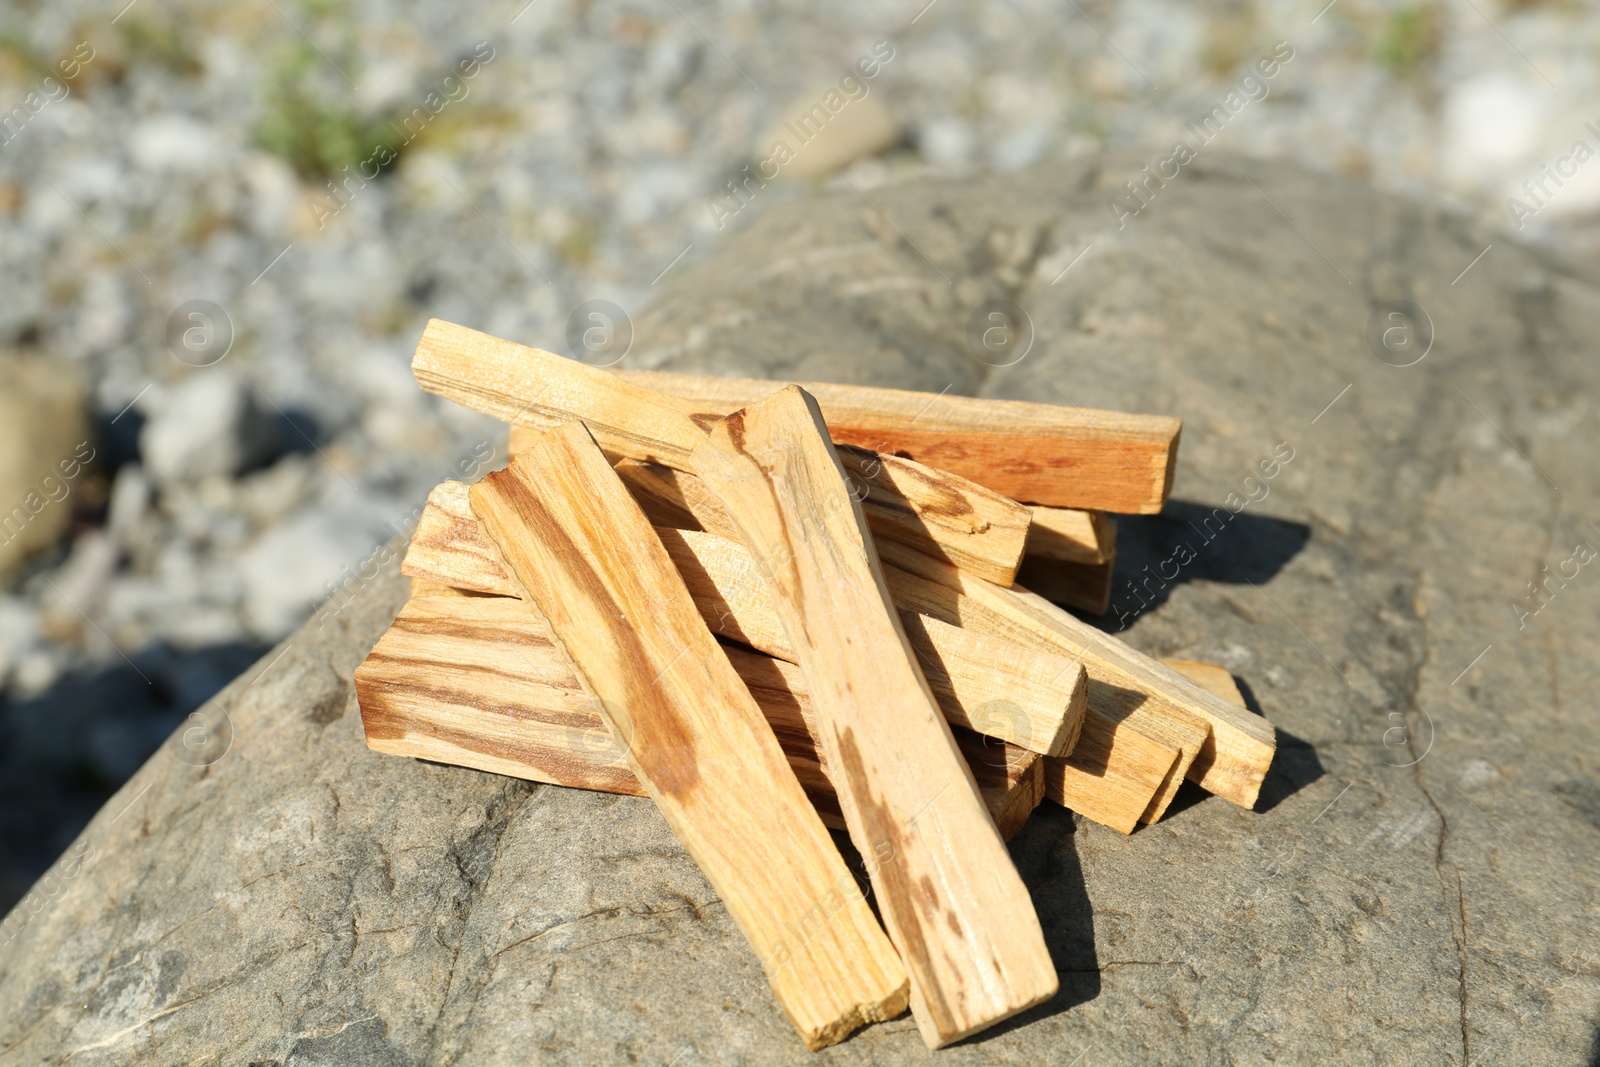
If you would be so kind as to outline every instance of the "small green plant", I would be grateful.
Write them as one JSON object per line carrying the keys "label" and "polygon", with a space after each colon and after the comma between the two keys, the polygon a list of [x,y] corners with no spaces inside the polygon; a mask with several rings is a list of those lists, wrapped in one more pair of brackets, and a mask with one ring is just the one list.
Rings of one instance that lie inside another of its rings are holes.
{"label": "small green plant", "polygon": [[1429,4],[1404,7],[1396,10],[1388,18],[1377,43],[1376,58],[1395,75],[1405,77],[1415,74],[1421,67],[1436,58],[1442,34],[1441,15],[1437,6]]}
{"label": "small green plant", "polygon": [[159,65],[183,76],[194,76],[201,72],[202,66],[191,45],[188,33],[168,21],[154,21],[133,15],[118,25],[126,47],[126,61],[129,66]]}
{"label": "small green plant", "polygon": [[257,145],[287,161],[306,180],[321,181],[372,156],[378,146],[395,141],[394,133],[381,118],[367,117],[347,102],[340,90],[329,90],[324,59],[304,43],[294,45],[270,75],[263,114],[254,134]]}

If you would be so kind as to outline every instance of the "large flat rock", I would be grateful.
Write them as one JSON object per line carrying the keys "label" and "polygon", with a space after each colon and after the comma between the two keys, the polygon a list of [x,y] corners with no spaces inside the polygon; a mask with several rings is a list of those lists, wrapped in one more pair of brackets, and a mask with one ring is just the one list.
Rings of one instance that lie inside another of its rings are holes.
{"label": "large flat rock", "polygon": [[[1163,516],[1124,520],[1112,628],[1151,653],[1225,662],[1282,733],[1279,760],[1256,813],[1187,789],[1167,820],[1126,838],[1046,805],[1014,844],[1063,978],[1057,1001],[957,1048],[928,1054],[906,1017],[811,1057],[788,1028],[728,915],[648,802],[570,791],[377,755],[364,749],[348,677],[402,602],[405,583],[389,569],[321,627],[314,621],[231,686],[203,714],[233,731],[226,753],[173,741],[114,798],[0,931],[0,1064],[921,1063],[1582,1063],[1594,1057],[1600,969],[1600,787],[1596,783],[1600,562],[1577,563],[1600,544],[1600,458],[1587,427],[1597,395],[1600,292],[1591,276],[1412,203],[1284,167],[1204,157],[1119,228],[1106,201],[1148,159],[1125,156],[974,181],[845,192],[778,204],[642,317],[630,365],[845,380],[1177,414],[1186,420],[1175,498]],[[974,312],[993,299],[1020,304],[1033,324],[1030,350],[978,358],[963,341]],[[1420,363],[1387,317],[1368,335],[1375,307],[1399,299],[1425,310],[1435,337]],[[1546,564],[1556,576],[1537,599],[1526,588]]]}

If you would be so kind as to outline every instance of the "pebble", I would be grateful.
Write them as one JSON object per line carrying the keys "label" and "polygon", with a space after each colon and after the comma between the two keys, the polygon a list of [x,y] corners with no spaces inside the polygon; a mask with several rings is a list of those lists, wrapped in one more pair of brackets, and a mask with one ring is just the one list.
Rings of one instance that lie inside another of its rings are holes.
{"label": "pebble", "polygon": [[243,587],[243,617],[250,630],[264,640],[276,640],[301,622],[356,570],[361,560],[372,552],[376,544],[366,531],[326,512],[307,509],[270,529],[239,558],[238,565]]}
{"label": "pebble", "polygon": [[225,369],[201,371],[166,393],[140,435],[140,452],[143,463],[158,482],[196,481],[210,475],[235,475],[266,457],[276,441],[273,426],[257,403],[252,385],[245,378]]}
{"label": "pebble", "polygon": [[[791,180],[817,179],[894,146],[902,138],[901,128],[877,94],[871,93],[869,84],[851,75],[849,82],[855,95],[865,91],[868,95],[852,98],[835,83],[821,83],[792,99],[756,143],[757,160],[774,160],[767,169]],[[786,162],[774,156],[775,146],[782,144],[794,156]],[[764,178],[768,171],[756,170]]]}
{"label": "pebble", "polygon": [[73,513],[72,496],[87,474],[82,460],[92,459],[94,452],[87,426],[83,383],[75,373],[42,360],[0,356],[0,466],[0,583],[12,576],[27,557],[55,545],[70,527]]}
{"label": "pebble", "polygon": [[37,610],[32,603],[22,598],[0,595],[0,689],[3,689],[9,677],[35,644],[38,638]]}

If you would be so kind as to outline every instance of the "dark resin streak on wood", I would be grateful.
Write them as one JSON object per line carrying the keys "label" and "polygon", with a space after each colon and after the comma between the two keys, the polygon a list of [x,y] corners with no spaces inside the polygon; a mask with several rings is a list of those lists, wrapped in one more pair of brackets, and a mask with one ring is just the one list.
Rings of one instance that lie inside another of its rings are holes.
{"label": "dark resin streak on wood", "polygon": [[[638,761],[645,766],[651,783],[665,795],[685,796],[700,782],[693,739],[656,685],[656,678],[642,679],[635,668],[653,662],[632,626],[623,620],[624,608],[605,591],[607,585],[569,534],[514,472],[514,468],[487,476],[508,503],[539,538],[542,544],[574,577],[573,588],[584,590],[593,605],[619,622],[608,627],[608,635],[622,647],[615,658],[616,670],[607,677],[624,688],[623,700],[608,702],[613,712],[620,711],[628,733],[627,744]],[[502,551],[526,552],[512,537],[500,537]],[[631,708],[655,707],[654,714],[632,715]],[[603,551],[609,547],[597,542],[596,548]],[[655,533],[646,526],[648,537],[655,538]]]}

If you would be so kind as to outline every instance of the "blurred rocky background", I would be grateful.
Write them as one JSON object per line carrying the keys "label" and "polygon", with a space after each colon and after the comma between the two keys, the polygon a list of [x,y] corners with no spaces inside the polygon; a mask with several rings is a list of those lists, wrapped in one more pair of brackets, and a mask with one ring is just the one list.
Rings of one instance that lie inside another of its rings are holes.
{"label": "blurred rocky background", "polygon": [[[1218,147],[1354,175],[1592,259],[1600,238],[1600,8],[1575,0],[1442,0],[1418,3],[1140,0],[994,3],[859,0],[800,5],[504,0],[453,4],[326,0],[16,2],[0,10],[0,912],[11,905],[105,799],[199,704],[316,611],[360,595],[363,563],[408,525],[432,484],[504,461],[501,428],[416,390],[407,363],[425,318],[437,316],[562,351],[578,305],[604,299],[636,316],[662,278],[702,260],[770,203],[817,183],[852,183],[862,193],[921,174],[1013,168],[1128,145],[1150,145],[1152,165],[1219,105],[1228,108]],[[844,104],[794,161],[772,160],[771,144],[831,91]],[[1280,60],[1270,79],[1252,73],[1266,56]]]}

